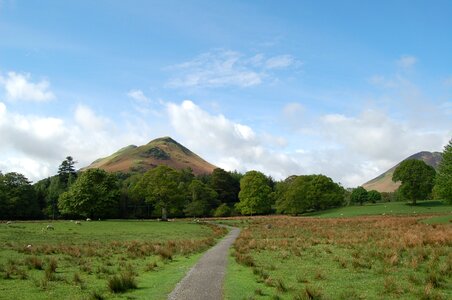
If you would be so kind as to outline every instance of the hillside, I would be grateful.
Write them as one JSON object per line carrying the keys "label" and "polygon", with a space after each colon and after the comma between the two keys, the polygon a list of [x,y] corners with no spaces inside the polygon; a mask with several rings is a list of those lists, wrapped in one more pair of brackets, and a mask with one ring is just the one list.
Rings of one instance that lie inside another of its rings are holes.
{"label": "hillside", "polygon": [[108,157],[102,158],[96,160],[88,166],[82,169],[99,168],[111,172],[144,172],[159,165],[166,165],[175,169],[191,168],[195,175],[211,173],[216,167],[203,159],[185,147],[169,137],[164,137],[153,140],[147,144],[140,146],[130,145],[119,150]]}
{"label": "hillside", "polygon": [[[395,183],[392,181],[392,177],[395,170],[400,163],[397,164],[382,174],[375,178],[367,182],[362,185],[368,191],[372,190],[376,190],[380,192],[393,192],[400,186],[399,182]],[[404,160],[411,159],[415,159],[422,160],[429,165],[436,169],[438,166],[442,158],[440,152],[431,152],[423,151],[410,156]]]}

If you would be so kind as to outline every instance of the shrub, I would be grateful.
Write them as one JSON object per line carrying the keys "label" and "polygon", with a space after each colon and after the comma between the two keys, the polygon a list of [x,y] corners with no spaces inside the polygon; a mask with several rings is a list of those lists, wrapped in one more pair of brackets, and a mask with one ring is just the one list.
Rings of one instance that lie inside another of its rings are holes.
{"label": "shrub", "polygon": [[33,269],[42,270],[43,268],[43,263],[41,259],[36,256],[30,256],[32,257],[27,257],[26,261],[25,259],[25,264],[28,265],[29,269]]}
{"label": "shrub", "polygon": [[122,293],[127,291],[128,290],[137,288],[137,284],[135,278],[133,274],[126,272],[128,273],[123,273],[119,276],[115,276],[111,277],[108,281],[108,287],[112,293]]}
{"label": "shrub", "polygon": [[231,215],[231,210],[227,204],[224,203],[215,209],[214,214],[215,217],[227,217]]}

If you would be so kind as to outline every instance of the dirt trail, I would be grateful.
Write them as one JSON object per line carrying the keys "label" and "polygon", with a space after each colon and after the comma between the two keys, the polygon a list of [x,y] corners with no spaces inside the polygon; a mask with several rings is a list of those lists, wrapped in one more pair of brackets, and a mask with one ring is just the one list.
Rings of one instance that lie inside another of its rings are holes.
{"label": "dirt trail", "polygon": [[206,252],[198,262],[177,285],[168,297],[169,300],[219,300],[223,298],[222,290],[229,252],[230,247],[238,236],[240,231],[240,228],[232,228],[228,235],[217,244]]}

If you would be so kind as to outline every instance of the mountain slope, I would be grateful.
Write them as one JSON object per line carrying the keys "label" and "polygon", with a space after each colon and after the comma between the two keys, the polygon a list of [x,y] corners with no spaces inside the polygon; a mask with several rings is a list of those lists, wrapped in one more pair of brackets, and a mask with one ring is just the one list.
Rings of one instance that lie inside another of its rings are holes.
{"label": "mountain slope", "polygon": [[82,169],[100,168],[110,172],[144,172],[159,165],[166,165],[175,169],[191,168],[195,175],[211,173],[216,167],[203,159],[185,147],[169,137],[162,137],[154,140],[145,145],[140,146],[130,145],[119,150],[108,157],[102,158],[96,160],[88,166]]}
{"label": "mountain slope", "polygon": [[[400,182],[395,183],[392,181],[392,177],[395,170],[400,163],[399,163],[382,174],[375,178],[367,182],[362,185],[368,191],[372,190],[376,190],[380,192],[394,192],[400,186]],[[435,168],[436,169],[441,161],[442,157],[440,152],[431,152],[423,151],[410,156],[404,160],[410,159],[414,159],[423,160],[427,164]]]}

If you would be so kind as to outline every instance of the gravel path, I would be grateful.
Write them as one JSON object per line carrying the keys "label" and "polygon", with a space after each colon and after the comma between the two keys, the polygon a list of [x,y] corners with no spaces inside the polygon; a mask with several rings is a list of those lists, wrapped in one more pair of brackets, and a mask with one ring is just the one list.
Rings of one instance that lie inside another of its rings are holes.
{"label": "gravel path", "polygon": [[198,262],[177,285],[176,287],[168,297],[169,300],[219,300],[223,298],[223,294],[222,290],[224,277],[226,269],[229,252],[230,247],[238,236],[240,231],[240,228],[232,228],[228,235],[217,244],[206,252]]}

